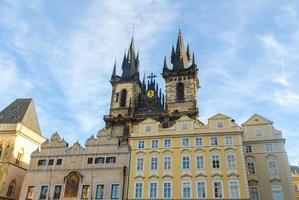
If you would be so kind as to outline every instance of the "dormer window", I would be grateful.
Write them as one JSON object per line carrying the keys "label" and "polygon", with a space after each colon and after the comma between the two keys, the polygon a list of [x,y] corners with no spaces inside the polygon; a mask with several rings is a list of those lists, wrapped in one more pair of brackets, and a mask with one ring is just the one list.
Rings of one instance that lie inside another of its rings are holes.
{"label": "dormer window", "polygon": [[223,128],[224,126],[224,122],[222,121],[217,121],[216,123],[216,127],[219,128]]}
{"label": "dormer window", "polygon": [[183,125],[182,123],[182,129],[188,129],[188,124],[184,123]]}
{"label": "dormer window", "polygon": [[15,119],[19,119],[20,115],[16,115],[11,118]]}
{"label": "dormer window", "polygon": [[14,110],[18,110],[19,108],[19,106],[14,106],[10,109]]}

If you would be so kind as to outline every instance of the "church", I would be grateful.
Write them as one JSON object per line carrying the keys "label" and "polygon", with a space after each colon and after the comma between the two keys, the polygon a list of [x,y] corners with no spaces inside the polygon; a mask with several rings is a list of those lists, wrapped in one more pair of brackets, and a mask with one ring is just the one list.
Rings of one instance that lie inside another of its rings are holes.
{"label": "church", "polygon": [[[0,198],[33,200],[38,199],[64,199],[68,200],[83,199],[198,199],[295,200],[295,192],[292,184],[291,173],[284,145],[285,141],[281,132],[273,127],[273,122],[260,115],[255,114],[239,126],[233,118],[220,113],[216,113],[208,119],[208,123],[204,124],[199,117],[198,92],[200,85],[198,74],[200,70],[196,62],[195,56],[190,47],[184,45],[182,32],[179,30],[176,47],[172,46],[170,58],[165,57],[161,72],[162,76],[165,81],[165,92],[160,88],[156,80],[157,76],[153,74],[140,78],[140,66],[139,55],[136,51],[133,37],[121,65],[122,71],[121,75],[116,74],[116,63],[113,68],[110,81],[112,88],[111,100],[109,113],[103,117],[105,127],[85,140],[84,146],[78,142],[70,146],[60,133],[53,133],[51,137],[47,139],[43,137],[37,128],[38,120],[33,127],[19,120],[14,122],[15,126],[10,126],[10,112],[18,112],[13,110],[14,102],[0,113],[0,137],[6,137],[0,141],[0,151],[1,167],[5,165],[7,169],[3,175],[4,179],[0,179]],[[6,151],[7,145],[13,149],[23,148],[25,152],[30,153],[30,163],[27,157],[27,163],[21,175],[8,172],[16,167],[22,157],[15,151],[8,160]],[[35,138],[35,146],[30,145],[27,141],[17,144],[12,141],[18,133],[25,138],[31,137]],[[20,126],[27,129],[22,132],[18,130]],[[34,112],[31,118],[37,118]],[[17,100],[22,103],[24,99]]]}

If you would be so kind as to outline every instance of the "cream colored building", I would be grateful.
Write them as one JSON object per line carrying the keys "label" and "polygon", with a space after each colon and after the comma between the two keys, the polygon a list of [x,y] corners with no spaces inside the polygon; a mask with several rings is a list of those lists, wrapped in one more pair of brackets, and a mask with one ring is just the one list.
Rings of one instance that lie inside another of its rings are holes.
{"label": "cream colored building", "polygon": [[244,133],[243,137],[243,141],[246,164],[247,170],[249,190],[251,196],[251,200],[264,200],[268,199],[279,200],[294,200],[295,196],[294,187],[292,183],[291,174],[287,154],[285,150],[285,140],[282,136],[282,132],[274,128],[273,122],[257,114],[255,114],[242,124]]}
{"label": "cream colored building", "polygon": [[198,120],[194,120],[186,116],[180,117],[173,125],[168,128],[163,128],[160,122],[151,119],[147,119],[139,124],[139,126],[131,134],[130,140],[131,152],[129,189],[128,199],[211,199],[219,198],[232,199],[249,199],[246,170],[242,142],[242,129],[231,118],[221,114],[217,114],[208,120],[208,124],[204,124]]}
{"label": "cream colored building", "polygon": [[294,186],[296,195],[296,199],[299,200],[299,166],[290,166],[291,168],[292,177],[292,181]]}
{"label": "cream colored building", "polygon": [[32,153],[31,158],[30,168],[27,173],[24,180],[22,189],[20,199],[65,199],[69,200],[82,199],[123,199],[126,195],[128,156],[128,150],[127,145],[122,145],[116,137],[109,137],[111,130],[102,129],[97,136],[88,138],[85,143],[85,148],[78,143],[78,142],[69,147],[67,142],[57,133],[54,133],[51,138],[42,144],[40,149]]}
{"label": "cream colored building", "polygon": [[34,103],[32,99],[17,99],[2,111],[0,113],[0,199],[19,199],[19,195],[24,177],[26,172],[29,167],[30,159],[30,154],[39,147],[41,143],[46,139],[42,136],[36,114]]}

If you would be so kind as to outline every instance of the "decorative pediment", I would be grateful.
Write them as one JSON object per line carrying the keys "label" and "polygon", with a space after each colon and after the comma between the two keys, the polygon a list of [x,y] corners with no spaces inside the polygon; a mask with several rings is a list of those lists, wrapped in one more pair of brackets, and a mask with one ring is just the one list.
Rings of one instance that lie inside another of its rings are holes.
{"label": "decorative pediment", "polygon": [[209,121],[211,119],[215,120],[213,119],[229,119],[231,118],[223,114],[219,113],[217,113],[217,114],[213,116],[210,118],[209,117]]}
{"label": "decorative pediment", "polygon": [[258,114],[255,114],[253,115],[246,121],[241,125],[252,125],[267,124],[273,124],[273,122],[262,116]]}
{"label": "decorative pediment", "polygon": [[184,178],[190,178],[191,180],[192,176],[188,173],[185,173],[181,175],[182,180]]}
{"label": "decorative pediment", "polygon": [[148,118],[146,119],[141,122],[140,121],[140,125],[146,124],[159,123],[159,122],[151,118]]}
{"label": "decorative pediment", "polygon": [[74,145],[66,149],[66,154],[79,154],[84,152],[85,150],[81,145],[78,140]]}
{"label": "decorative pediment", "polygon": [[51,142],[56,141],[60,141],[62,138],[58,132],[55,132],[55,134],[54,132],[50,138],[50,140]]}
{"label": "decorative pediment", "polygon": [[178,119],[177,118],[176,122],[181,122],[192,121],[194,120],[189,117],[185,115],[184,115],[182,116]]}

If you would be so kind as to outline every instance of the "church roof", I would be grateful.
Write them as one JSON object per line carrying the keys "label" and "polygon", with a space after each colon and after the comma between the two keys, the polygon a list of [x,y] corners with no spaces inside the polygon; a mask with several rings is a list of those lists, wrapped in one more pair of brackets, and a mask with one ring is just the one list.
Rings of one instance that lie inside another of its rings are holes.
{"label": "church roof", "polygon": [[0,112],[0,124],[14,124],[21,123],[32,130],[38,134],[42,135],[41,132],[36,112],[34,104],[33,99],[29,98],[26,98],[22,99],[17,99]]}

